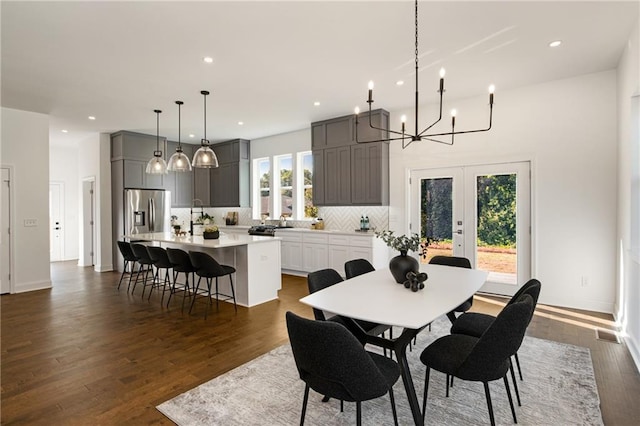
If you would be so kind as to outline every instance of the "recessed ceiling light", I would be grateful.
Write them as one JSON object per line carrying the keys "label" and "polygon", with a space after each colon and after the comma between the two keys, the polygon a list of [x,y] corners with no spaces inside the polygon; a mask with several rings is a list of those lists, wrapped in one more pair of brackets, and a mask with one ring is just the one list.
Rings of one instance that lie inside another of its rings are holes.
{"label": "recessed ceiling light", "polygon": [[211,63],[213,62],[213,58],[211,57],[204,57],[203,60],[205,63]]}
{"label": "recessed ceiling light", "polygon": [[195,138],[195,134],[189,134],[190,139],[191,138]]}
{"label": "recessed ceiling light", "polygon": [[68,133],[68,130],[64,129],[60,130],[64,133]]}
{"label": "recessed ceiling light", "polygon": [[96,117],[94,116],[88,116],[88,119],[91,120],[96,120]]}
{"label": "recessed ceiling light", "polygon": [[562,41],[560,40],[555,40],[557,41],[553,41],[549,43],[549,47],[557,47],[561,45],[562,43]]}
{"label": "recessed ceiling light", "polygon": [[315,101],[314,104],[314,106],[319,106],[320,104],[320,102],[319,101]]}
{"label": "recessed ceiling light", "polygon": [[402,86],[404,83],[404,81],[402,80],[398,80],[396,83],[397,86]]}
{"label": "recessed ceiling light", "polygon": [[243,125],[244,123],[245,122],[239,121],[238,120],[238,125]]}

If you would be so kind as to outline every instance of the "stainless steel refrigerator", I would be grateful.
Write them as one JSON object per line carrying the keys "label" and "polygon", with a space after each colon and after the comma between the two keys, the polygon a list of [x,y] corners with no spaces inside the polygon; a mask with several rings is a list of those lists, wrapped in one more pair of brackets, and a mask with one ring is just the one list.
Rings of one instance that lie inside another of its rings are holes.
{"label": "stainless steel refrigerator", "polygon": [[171,228],[170,219],[170,211],[171,195],[170,191],[158,190],[136,189],[125,189],[125,200],[124,234],[128,235],[153,232],[170,232]]}

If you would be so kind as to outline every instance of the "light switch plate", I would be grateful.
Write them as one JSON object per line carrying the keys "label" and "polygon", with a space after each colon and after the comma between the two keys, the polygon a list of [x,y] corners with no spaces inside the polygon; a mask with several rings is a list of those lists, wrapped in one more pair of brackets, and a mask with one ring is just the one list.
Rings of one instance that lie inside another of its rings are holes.
{"label": "light switch plate", "polygon": [[36,227],[37,225],[37,219],[24,219],[24,227]]}

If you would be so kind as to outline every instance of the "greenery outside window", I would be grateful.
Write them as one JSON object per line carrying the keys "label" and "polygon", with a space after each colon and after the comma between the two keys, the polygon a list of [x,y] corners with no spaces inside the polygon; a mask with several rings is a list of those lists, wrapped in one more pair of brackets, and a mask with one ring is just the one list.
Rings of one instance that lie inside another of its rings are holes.
{"label": "greenery outside window", "polygon": [[[266,215],[271,220],[277,220],[283,215],[294,220],[309,220],[317,216],[317,208],[313,206],[313,159],[311,151],[294,153],[256,159],[253,162],[253,219],[260,219]],[[278,177],[272,180],[272,176]]]}

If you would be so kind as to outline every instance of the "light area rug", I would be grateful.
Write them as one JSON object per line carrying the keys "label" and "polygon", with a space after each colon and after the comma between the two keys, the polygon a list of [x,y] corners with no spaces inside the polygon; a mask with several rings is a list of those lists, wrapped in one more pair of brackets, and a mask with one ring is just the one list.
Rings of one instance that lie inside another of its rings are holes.
{"label": "light area rug", "polygon": [[[304,384],[299,378],[289,344],[287,344],[159,405],[157,409],[178,425],[299,425],[304,388]],[[518,353],[525,381],[518,381],[522,403],[521,407],[515,406],[519,425],[603,425],[598,396],[589,349],[526,336]],[[448,398],[445,397],[445,375],[432,370],[430,381],[426,425],[462,425],[489,424],[489,417],[482,383],[456,380]],[[340,412],[339,401],[321,402],[322,396],[310,390],[305,425],[356,425],[355,403],[345,403],[344,412]],[[450,324],[444,316],[433,323],[431,332],[427,329],[422,331],[408,358],[417,394],[421,403],[423,394],[425,369],[419,358],[421,351],[438,337],[448,334]],[[388,396],[362,403],[363,425],[393,425],[390,403]],[[497,424],[513,424],[512,418],[503,382],[499,380],[489,384]],[[400,426],[414,424],[401,378],[394,388]]]}

